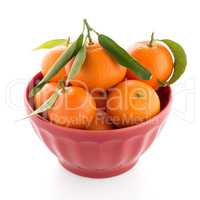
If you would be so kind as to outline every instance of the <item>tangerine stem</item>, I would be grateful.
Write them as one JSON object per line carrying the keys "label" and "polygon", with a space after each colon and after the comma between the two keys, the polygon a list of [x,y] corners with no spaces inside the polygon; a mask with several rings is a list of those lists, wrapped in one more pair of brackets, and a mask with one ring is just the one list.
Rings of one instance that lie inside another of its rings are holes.
{"label": "tangerine stem", "polygon": [[152,45],[154,40],[154,32],[152,32],[151,37],[151,39],[148,45],[150,47],[154,46]]}
{"label": "tangerine stem", "polygon": [[88,25],[89,29],[89,30],[94,32],[95,34],[100,35],[100,33],[99,33],[93,28],[89,25],[86,19],[85,20]]}
{"label": "tangerine stem", "polygon": [[67,48],[70,44],[70,37],[68,37],[66,41],[66,46]]}
{"label": "tangerine stem", "polygon": [[87,31],[87,36],[89,40],[89,43],[93,44],[93,43],[90,33],[91,29],[86,19],[84,19],[84,24],[86,25]]}
{"label": "tangerine stem", "polygon": [[85,29],[85,22],[83,22],[83,26],[82,33],[84,33]]}
{"label": "tangerine stem", "polygon": [[59,85],[63,92],[65,92],[65,77],[61,78],[59,81]]}

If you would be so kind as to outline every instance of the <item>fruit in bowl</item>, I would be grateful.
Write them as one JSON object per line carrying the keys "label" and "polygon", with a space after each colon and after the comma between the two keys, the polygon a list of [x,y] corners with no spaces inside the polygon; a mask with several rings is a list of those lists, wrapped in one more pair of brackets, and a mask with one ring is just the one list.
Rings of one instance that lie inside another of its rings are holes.
{"label": "fruit in bowl", "polygon": [[[158,80],[164,82],[168,80],[173,71],[173,59],[171,54],[169,50],[161,43],[157,41],[154,41],[154,34],[152,34],[152,37],[150,42],[146,41],[147,42],[139,42],[129,49],[129,53],[148,69],[152,72],[152,76],[151,80],[143,80],[143,81],[151,86],[155,89],[159,88],[159,84]],[[138,79],[138,77],[131,70],[127,70],[127,77],[130,79]]]}
{"label": "fruit in bowl", "polygon": [[[89,90],[97,89],[98,88],[103,89],[107,89],[111,87],[112,87],[124,79],[126,74],[127,68],[124,67],[118,64],[100,44],[96,43],[94,43],[87,45],[86,48],[87,55],[83,65],[82,64],[81,69],[79,73],[74,77],[72,81],[71,80],[72,85],[82,85],[82,83],[86,85],[87,86]],[[70,71],[69,69],[72,67],[74,60],[72,59],[65,67],[66,71]]]}
{"label": "fruit in bowl", "polygon": [[120,83],[114,88],[113,88],[108,97],[107,104],[107,111],[108,113],[111,117],[112,121],[116,126],[121,127],[125,127],[138,124],[151,118],[160,112],[160,101],[158,96],[156,92],[148,85],[136,80],[129,80]]}
{"label": "fruit in bowl", "polygon": [[[184,72],[186,63],[186,59],[185,52],[179,44],[169,40],[162,40],[158,41],[163,45],[167,45],[166,50],[173,58],[171,74],[164,79],[160,79],[159,72],[155,74],[152,68],[153,64],[147,65],[122,48],[117,43],[107,36],[97,32],[84,19],[84,28],[78,39],[71,43],[69,39],[58,39],[46,42],[36,49],[57,47],[58,46],[64,46],[61,48],[56,48],[50,51],[44,59],[42,63],[41,72],[34,76],[26,88],[25,103],[26,109],[32,125],[36,132],[42,139],[50,150],[57,156],[60,163],[67,169],[75,173],[83,176],[103,178],[120,174],[131,168],[138,160],[141,155],[151,144],[163,125],[169,112],[171,103],[171,90],[169,85],[175,82]],[[91,32],[95,32],[98,38],[98,42],[94,42],[91,36]],[[128,74],[131,70],[135,77],[127,79]],[[152,87],[152,81],[156,82],[156,87]],[[150,58],[153,55],[149,53]],[[148,53],[147,51],[144,58]]]}

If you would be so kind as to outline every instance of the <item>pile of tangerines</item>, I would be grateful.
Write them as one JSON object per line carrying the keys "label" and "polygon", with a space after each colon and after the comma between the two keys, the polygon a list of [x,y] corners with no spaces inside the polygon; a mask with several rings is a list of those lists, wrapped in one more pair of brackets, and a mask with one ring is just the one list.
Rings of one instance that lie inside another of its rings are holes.
{"label": "pile of tangerines", "polygon": [[[30,93],[30,97],[34,97],[35,110],[32,115],[46,113],[49,121],[58,125],[73,128],[93,130],[105,130],[125,127],[135,125],[151,118],[160,112],[160,101],[156,91],[161,87],[164,87],[176,81],[181,76],[185,69],[186,61],[186,57],[184,51],[180,45],[170,40],[155,40],[152,33],[150,41],[139,42],[132,46],[128,53],[109,37],[98,33],[84,20],[84,27],[82,33],[76,41],[71,43],[69,39],[58,39],[49,41],[41,45],[38,49],[43,48],[52,48],[43,59],[41,66],[41,72],[44,78],[33,89]],[[98,38],[98,42],[94,41],[91,34],[96,34]]]}

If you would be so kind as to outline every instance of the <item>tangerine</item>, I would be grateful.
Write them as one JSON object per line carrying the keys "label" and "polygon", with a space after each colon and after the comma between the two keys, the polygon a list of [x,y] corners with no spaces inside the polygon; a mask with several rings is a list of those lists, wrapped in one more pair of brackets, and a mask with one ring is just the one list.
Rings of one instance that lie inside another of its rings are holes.
{"label": "tangerine", "polygon": [[[88,44],[87,49],[87,53],[85,61],[81,68],[80,72],[76,75],[71,83],[72,83],[72,85],[80,86],[81,84],[86,85],[89,89],[90,90],[98,88],[105,89],[107,89],[115,85],[124,79],[124,78],[126,74],[126,68],[119,65],[109,54],[106,50],[97,43],[91,43],[93,44]],[[65,66],[66,72],[68,72],[71,67],[73,63],[73,59]]]}
{"label": "tangerine", "polygon": [[[129,51],[130,55],[131,55],[135,58],[145,67],[152,73],[152,79],[148,80],[140,80],[148,84],[154,88],[154,89],[158,89],[160,85],[158,81],[164,82],[168,80],[173,71],[173,59],[171,55],[169,50],[163,45],[159,43],[154,41],[150,46],[148,41],[144,42],[139,42],[134,45]],[[127,78],[130,79],[139,79],[129,68],[127,71]]]}
{"label": "tangerine", "polygon": [[107,112],[111,117],[112,122],[117,126],[120,127],[124,127],[134,125],[142,122],[151,118],[157,114],[160,110],[160,101],[158,96],[154,89],[145,83],[142,82],[137,80],[126,80],[117,85],[113,90],[109,93],[107,103]]}
{"label": "tangerine", "polygon": [[45,85],[34,97],[34,101],[35,107],[36,109],[40,107],[51,95],[55,92],[57,87],[57,83],[52,83],[54,82],[50,83],[45,84]]}
{"label": "tangerine", "polygon": [[63,94],[59,96],[56,102],[53,106],[48,112],[48,117],[50,121],[59,125],[64,126],[71,128],[86,129],[89,125],[95,116],[96,112],[96,107],[95,102],[93,98],[90,94],[90,93],[85,90],[84,89],[79,87],[72,86],[66,88],[64,93]]}
{"label": "tangerine", "polygon": [[88,128],[88,130],[109,130],[113,129],[112,123],[110,122],[108,114],[106,112],[99,110],[96,113],[96,114],[93,120]]}
{"label": "tangerine", "polygon": [[[46,75],[49,70],[61,55],[65,50],[65,48],[58,48],[60,49],[55,49],[49,52],[44,58],[42,62],[41,67],[42,68],[41,71],[44,77]],[[49,81],[53,82],[57,82],[62,79],[62,78],[66,76],[67,72],[66,74],[66,71],[64,67]]]}

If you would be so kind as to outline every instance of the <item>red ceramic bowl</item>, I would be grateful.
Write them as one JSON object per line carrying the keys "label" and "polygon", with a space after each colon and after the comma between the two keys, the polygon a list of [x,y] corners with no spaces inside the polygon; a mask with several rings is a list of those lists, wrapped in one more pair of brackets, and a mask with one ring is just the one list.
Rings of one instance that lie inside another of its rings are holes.
{"label": "red ceramic bowl", "polygon": [[[127,171],[135,165],[142,154],[148,149],[163,126],[170,110],[171,101],[171,91],[170,87],[160,88],[158,92],[161,102],[161,112],[150,120],[134,126],[112,130],[96,131],[67,128],[56,125],[38,115],[30,118],[31,123],[35,131],[47,146],[57,157],[59,161],[65,169],[82,176],[100,178],[111,177]],[[25,97],[25,104],[27,113],[33,112],[33,107],[32,100],[28,98],[28,94],[33,85],[42,78],[42,74],[40,72],[31,80],[27,87]]]}

